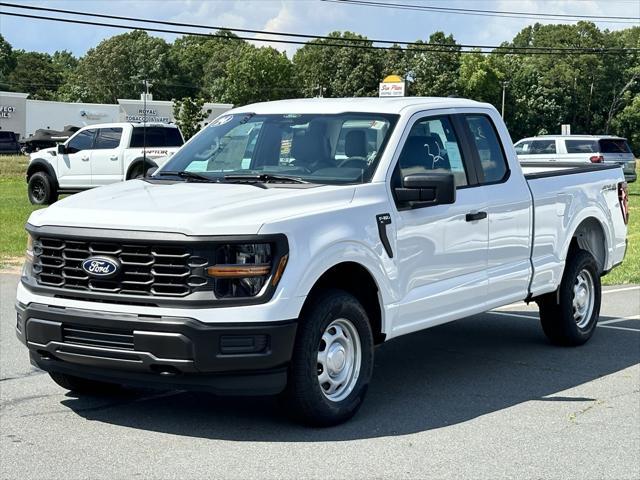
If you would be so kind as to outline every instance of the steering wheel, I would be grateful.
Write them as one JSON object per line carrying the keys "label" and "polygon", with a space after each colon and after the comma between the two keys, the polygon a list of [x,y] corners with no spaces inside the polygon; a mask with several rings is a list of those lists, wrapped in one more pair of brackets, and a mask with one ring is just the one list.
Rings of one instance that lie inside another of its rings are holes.
{"label": "steering wheel", "polygon": [[362,157],[352,157],[342,161],[338,166],[338,168],[350,168],[367,169],[369,165],[367,160]]}

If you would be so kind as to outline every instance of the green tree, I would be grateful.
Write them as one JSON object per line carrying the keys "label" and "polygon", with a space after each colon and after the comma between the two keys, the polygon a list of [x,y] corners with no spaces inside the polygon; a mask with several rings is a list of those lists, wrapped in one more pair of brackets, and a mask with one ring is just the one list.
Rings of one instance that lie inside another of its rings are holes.
{"label": "green tree", "polygon": [[407,76],[412,82],[411,88],[413,94],[421,96],[443,96],[454,95],[458,93],[458,82],[460,66],[460,48],[452,35],[447,35],[439,31],[432,34],[427,42],[419,40],[409,45],[405,54],[407,69]]}
{"label": "green tree", "polygon": [[[302,94],[307,97],[317,96],[322,88],[322,94],[330,97],[373,96],[377,95],[379,82],[383,79],[383,56],[379,50],[364,48],[347,48],[346,46],[354,46],[358,47],[371,46],[373,42],[367,41],[366,37],[349,32],[333,32],[328,35],[331,39],[312,40],[296,51],[293,57],[297,80],[301,88]],[[328,44],[346,45],[345,48],[324,46]],[[366,40],[358,42],[353,40]]]}
{"label": "green tree", "polygon": [[53,63],[50,55],[36,52],[21,52],[16,55],[16,63],[15,67],[7,77],[7,82],[10,86],[12,90],[29,93],[32,99],[50,100],[54,98],[57,90],[63,81],[62,75],[59,70]]}
{"label": "green tree", "polygon": [[473,52],[462,56],[459,75],[458,85],[460,93],[464,97],[480,101],[492,103],[494,106],[499,107],[501,100],[501,73],[493,60],[493,57],[477,52]]}
{"label": "green tree", "polygon": [[61,90],[60,95],[63,99],[70,101],[85,101],[103,103],[115,103],[118,98],[138,98],[142,92],[142,81],[147,78],[153,85],[152,92],[156,99],[172,99],[173,78],[175,69],[169,57],[170,46],[163,39],[149,36],[145,31],[136,31],[114,36],[101,42],[97,47],[90,49],[80,61],[75,71],[69,78]]}
{"label": "green tree", "polygon": [[256,102],[295,97],[298,93],[294,82],[293,67],[286,55],[270,47],[250,47],[243,49],[242,54],[232,58],[226,63],[226,75],[222,85],[224,89],[220,100],[237,105],[243,105]]}
{"label": "green tree", "polygon": [[204,100],[199,98],[194,99],[190,97],[185,97],[180,100],[174,100],[173,112],[176,123],[180,129],[186,141],[187,140],[197,133],[202,127],[202,121],[207,118],[208,114],[203,110]]}
{"label": "green tree", "polygon": [[11,44],[5,40],[3,36],[0,33],[0,88],[11,90],[11,85],[6,84],[8,75],[15,68],[16,62],[15,56]]}

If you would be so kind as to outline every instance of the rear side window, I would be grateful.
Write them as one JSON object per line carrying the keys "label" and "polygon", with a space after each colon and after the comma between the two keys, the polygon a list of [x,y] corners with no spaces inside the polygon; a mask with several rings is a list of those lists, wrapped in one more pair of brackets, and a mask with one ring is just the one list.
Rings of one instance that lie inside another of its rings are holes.
{"label": "rear side window", "polygon": [[600,148],[599,153],[631,153],[631,150],[626,140],[624,139],[599,139]]}
{"label": "rear side window", "polygon": [[598,143],[596,140],[584,139],[577,139],[575,140],[565,140],[566,149],[568,154],[594,153],[598,153]]}
{"label": "rear side window", "polygon": [[71,154],[79,152],[85,150],[92,149],[94,137],[96,133],[96,129],[88,129],[80,132],[72,138],[69,142],[67,146],[67,152]]}
{"label": "rear side window", "polygon": [[122,128],[101,128],[98,132],[95,142],[94,149],[113,149],[118,148],[122,134]]}
{"label": "rear side window", "polygon": [[[174,147],[181,146],[184,142],[177,128],[152,126],[146,128],[146,147]],[[141,126],[133,127],[133,130],[130,147],[133,148],[141,148],[145,146],[145,128]]]}
{"label": "rear side window", "polygon": [[484,183],[491,183],[498,182],[504,179],[508,171],[506,160],[501,144],[492,121],[486,115],[464,115],[466,121],[479,156],[481,166],[484,176]]}
{"label": "rear side window", "polygon": [[15,134],[12,132],[4,132],[0,131],[0,143],[11,143],[15,142]]}

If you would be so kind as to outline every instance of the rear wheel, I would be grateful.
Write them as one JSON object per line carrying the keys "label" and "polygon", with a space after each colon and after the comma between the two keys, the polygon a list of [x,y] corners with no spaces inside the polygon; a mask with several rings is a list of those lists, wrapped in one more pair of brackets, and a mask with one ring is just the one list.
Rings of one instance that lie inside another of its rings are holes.
{"label": "rear wheel", "polygon": [[48,205],[57,201],[58,195],[56,187],[52,178],[46,173],[42,171],[34,172],[29,178],[28,185],[28,196],[31,203],[35,205]]}
{"label": "rear wheel", "polygon": [[337,290],[328,290],[318,295],[300,319],[297,337],[290,369],[289,383],[285,392],[285,398],[288,404],[290,413],[298,420],[314,426],[330,426],[346,421],[356,413],[365,396],[372,373],[373,363],[373,337],[367,314],[355,297],[343,291]]}
{"label": "rear wheel", "polygon": [[536,300],[539,306],[542,326],[546,335],[552,343],[561,345],[574,346],[581,345],[588,341],[595,331],[600,311],[601,293],[601,286],[598,266],[596,261],[591,254],[583,250],[575,250],[567,259],[565,270],[559,289],[555,292],[545,295]]}
{"label": "rear wheel", "polygon": [[57,372],[48,372],[52,380],[61,387],[78,394],[84,394],[95,395],[115,393],[120,392],[122,388],[120,385],[104,382],[82,378]]}

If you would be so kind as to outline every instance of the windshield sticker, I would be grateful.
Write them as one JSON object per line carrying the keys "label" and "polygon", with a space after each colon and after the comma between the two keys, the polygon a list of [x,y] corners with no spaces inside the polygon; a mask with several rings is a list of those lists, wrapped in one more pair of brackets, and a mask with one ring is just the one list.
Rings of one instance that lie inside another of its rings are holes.
{"label": "windshield sticker", "polygon": [[377,121],[375,120],[370,123],[370,128],[377,130],[380,130],[384,128],[385,124],[385,122]]}
{"label": "windshield sticker", "polygon": [[233,119],[233,115],[227,115],[220,117],[213,122],[212,121],[211,126],[218,126],[223,125],[227,123]]}

